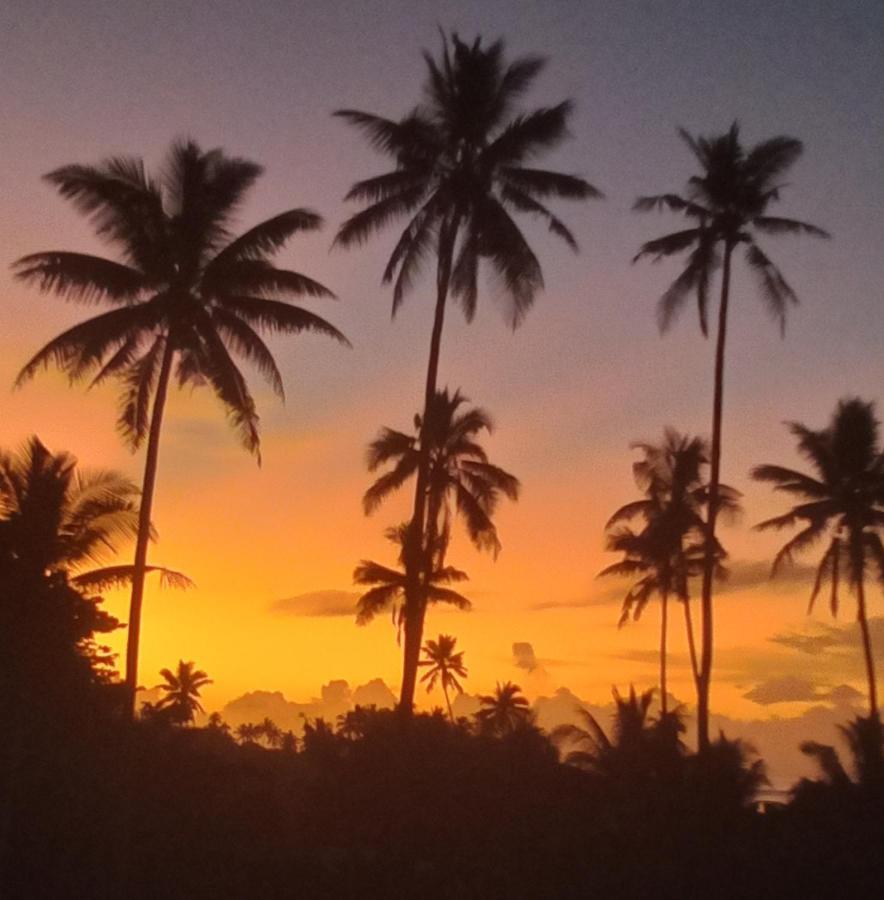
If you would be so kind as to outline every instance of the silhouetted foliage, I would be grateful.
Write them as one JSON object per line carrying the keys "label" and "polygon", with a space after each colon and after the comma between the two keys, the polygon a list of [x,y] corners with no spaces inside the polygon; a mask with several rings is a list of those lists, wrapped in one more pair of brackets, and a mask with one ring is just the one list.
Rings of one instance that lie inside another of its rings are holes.
{"label": "silhouetted foliage", "polygon": [[157,705],[159,709],[168,711],[172,720],[179,724],[187,724],[192,722],[196,713],[205,713],[199,699],[201,689],[212,682],[204,672],[195,668],[194,663],[181,660],[174,672],[167,668],[160,671],[163,681],[157,686],[165,693]]}
{"label": "silhouetted foliage", "polygon": [[523,695],[519,686],[507,680],[502,684],[498,682],[493,694],[479,696],[481,707],[476,714],[476,719],[482,732],[500,737],[510,735],[522,727],[533,723],[533,715],[527,698]]}
{"label": "silhouetted foliage", "polygon": [[456,640],[453,636],[440,634],[437,640],[428,640],[423,647],[424,659],[420,661],[419,665],[428,669],[421,678],[421,684],[425,682],[429,693],[438,681],[443,691],[450,720],[454,723],[455,721],[449,695],[451,688],[461,694],[463,690],[458,678],[467,678],[467,670],[463,661],[463,651],[454,652]]}

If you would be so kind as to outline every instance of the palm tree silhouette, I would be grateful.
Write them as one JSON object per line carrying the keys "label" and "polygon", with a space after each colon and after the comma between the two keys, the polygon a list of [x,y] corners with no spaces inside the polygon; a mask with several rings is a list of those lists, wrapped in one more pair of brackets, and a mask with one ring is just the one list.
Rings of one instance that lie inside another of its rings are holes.
{"label": "palm tree silhouette", "polygon": [[204,709],[199,701],[201,689],[212,682],[204,671],[196,669],[194,663],[181,660],[174,672],[166,667],[160,673],[164,680],[157,687],[165,693],[157,705],[157,709],[167,709],[173,721],[183,724],[192,722],[196,712],[204,713]]}
{"label": "palm tree silhouette", "polygon": [[[402,569],[393,569],[372,561],[362,560],[354,570],[353,579],[355,583],[369,588],[357,601],[357,624],[366,625],[380,612],[390,607],[398,636],[408,625],[408,617],[411,613],[405,602],[407,586],[407,576],[403,560],[405,543],[407,539],[408,523],[402,523],[398,527],[386,529],[386,537],[400,548],[399,559]],[[426,604],[442,602],[466,611],[471,609],[472,604],[466,597],[446,585],[465,581],[469,579],[465,572],[445,564],[444,559],[448,542],[448,531],[437,537],[432,555],[433,564],[424,584],[423,593],[424,601],[419,611],[424,615]]]}
{"label": "palm tree silhouette", "polygon": [[[701,574],[704,559],[705,527],[703,511],[709,496],[704,474],[708,464],[708,447],[701,438],[681,435],[668,427],[660,445],[639,442],[632,445],[643,452],[643,458],[633,464],[634,479],[645,498],[623,505],[606,522],[607,550],[623,554],[624,559],[603,569],[598,575],[638,577],[624,598],[619,626],[625,625],[631,617],[637,621],[652,596],[659,595],[661,602],[660,675],[661,708],[663,715],[667,713],[667,659],[668,598],[675,595],[682,603],[693,676],[697,682],[698,668],[688,586],[690,577]],[[733,515],[739,510],[738,491],[720,484],[720,507]],[[628,524],[638,517],[644,526],[637,532]],[[726,555],[718,541],[716,556],[720,562]]]}
{"label": "palm tree silhouette", "polygon": [[690,251],[686,267],[662,296],[657,312],[661,331],[667,331],[691,294],[696,294],[702,333],[708,335],[708,293],[715,270],[722,268],[715,361],[713,412],[706,550],[701,599],[702,629],[698,714],[698,739],[701,750],[709,746],[709,696],[713,655],[713,622],[712,589],[715,564],[715,527],[720,505],[720,479],[725,347],[733,251],[743,244],[746,262],[759,281],[761,294],[769,313],[784,332],[787,309],[798,302],[797,295],[757,242],[757,235],[802,234],[829,237],[824,230],[804,222],[766,215],[768,207],[780,198],[783,177],[800,156],[803,148],[801,141],[783,135],[768,139],[747,150],[742,146],[736,121],[726,134],[709,138],[692,136],[682,129],[678,131],[701,167],[701,174],[690,177],[685,197],[674,193],[639,198],[633,207],[639,211],[665,209],[682,214],[695,224],[690,227],[644,243],[633,261],[650,256],[653,261]]}
{"label": "palm tree silhouette", "polygon": [[[440,60],[424,54],[428,70],[424,102],[398,121],[349,109],[335,113],[361,130],[374,148],[395,160],[394,170],[356,183],[346,197],[365,205],[342,225],[335,240],[343,247],[359,244],[396,219],[409,218],[382,276],[385,283],[394,281],[393,310],[394,315],[430,252],[436,264],[436,300],[424,394],[424,424],[435,397],[444,317],[449,294],[459,302],[468,321],[472,319],[477,304],[479,261],[484,258],[498,277],[503,294],[508,300],[511,325],[518,326],[543,284],[541,266],[511,214],[527,212],[544,220],[552,232],[577,249],[572,232],[544,205],[550,198],[585,199],[602,195],[580,177],[527,167],[525,163],[564,140],[572,107],[569,101],[512,117],[513,106],[543,68],[544,60],[531,56],[506,64],[501,40],[485,47],[479,37],[470,45],[454,34],[450,43],[444,35]],[[406,562],[408,606],[420,607],[420,559],[425,541],[429,441],[421,440]],[[406,638],[400,708],[411,711],[422,635],[416,630],[421,617],[413,614]]]}
{"label": "palm tree silhouette", "polygon": [[[108,470],[85,470],[77,468],[77,458],[66,452],[52,453],[33,435],[16,455],[0,450],[0,542],[6,559],[14,559],[17,577],[31,584],[62,571],[68,576],[70,585],[81,592],[94,592],[130,583],[134,567],[125,565],[95,566],[118,551],[119,542],[135,537],[138,525],[138,488],[122,474]],[[163,586],[187,587],[193,584],[184,574],[157,566],[148,566],[146,572],[159,572]]]}
{"label": "palm tree silhouette", "polygon": [[202,151],[193,140],[174,143],[158,178],[148,176],[142,159],[127,157],[111,158],[97,166],[67,165],[48,174],[45,178],[90,219],[98,234],[121,253],[122,261],[66,251],[39,252],[15,262],[16,277],[68,300],[103,303],[112,308],[69,329],[45,345],[20,371],[16,384],[21,385],[42,368],[54,363],[74,381],[89,379],[92,385],[116,376],[123,385],[118,429],[134,451],[148,437],[133,576],[126,663],[126,681],[134,710],[141,612],[161,427],[170,378],[174,375],[179,386],[209,384],[226,408],[229,419],[247,449],[259,456],[258,414],[246,382],[231,354],[238,355],[257,368],[280,398],[284,395],[281,376],[271,353],[259,334],[314,331],[346,342],[340,332],[319,316],[288,303],[294,297],[332,297],[330,290],[302,274],[274,267],[270,260],[295,232],[319,229],[322,218],[308,209],[291,209],[232,237],[232,220],[245,195],[263,170],[255,162],[224,156],[220,150]]}
{"label": "palm tree silhouette", "polygon": [[520,687],[509,680],[502,684],[498,682],[493,694],[479,696],[481,707],[476,714],[476,718],[482,730],[501,737],[509,735],[532,722],[533,717],[528,700],[522,693]]}
{"label": "palm tree silhouette", "polygon": [[455,652],[456,638],[449,635],[440,634],[437,640],[428,640],[422,648],[425,658],[418,665],[428,667],[421,679],[421,683],[426,683],[429,693],[438,681],[442,688],[451,722],[455,721],[449,695],[449,688],[462,694],[463,690],[458,678],[467,678],[467,670],[463,661],[463,651]]}
{"label": "palm tree silhouette", "polygon": [[[453,509],[463,519],[470,539],[479,550],[489,550],[495,557],[502,547],[492,518],[501,494],[515,501],[520,493],[518,479],[490,462],[478,439],[482,431],[493,432],[493,423],[485,409],[467,406],[469,401],[458,390],[451,394],[444,389],[437,392],[425,417],[415,416],[415,434],[411,435],[385,427],[368,447],[367,462],[370,471],[376,471],[382,466],[390,466],[366,491],[362,502],[367,515],[372,513],[384,499],[418,473],[425,441],[429,468],[426,482],[427,512],[420,576],[421,599],[410,607],[411,628],[406,624],[406,659],[409,671],[403,682],[403,690],[416,679],[418,660],[409,658],[408,634],[422,640],[427,600],[423,595],[433,579],[434,568],[439,567],[430,548],[447,547]],[[408,575],[407,557],[403,555],[404,572]]]}
{"label": "palm tree silhouette", "polygon": [[797,440],[797,449],[816,471],[813,475],[774,465],[759,465],[751,471],[755,480],[772,483],[776,489],[800,500],[788,513],[766,520],[755,527],[761,530],[800,527],[800,531],[781,548],[774,560],[772,574],[823,538],[830,540],[819,564],[809,603],[810,612],[825,581],[831,582],[830,605],[832,615],[837,615],[839,604],[838,590],[844,574],[857,599],[857,616],[862,636],[871,716],[878,716],[878,709],[874,661],[868,623],[865,592],[866,570],[877,567],[879,579],[884,579],[884,545],[880,536],[884,523],[884,453],[879,443],[879,423],[874,414],[874,405],[854,398],[840,401],[827,427],[816,431],[794,421],[788,427]]}

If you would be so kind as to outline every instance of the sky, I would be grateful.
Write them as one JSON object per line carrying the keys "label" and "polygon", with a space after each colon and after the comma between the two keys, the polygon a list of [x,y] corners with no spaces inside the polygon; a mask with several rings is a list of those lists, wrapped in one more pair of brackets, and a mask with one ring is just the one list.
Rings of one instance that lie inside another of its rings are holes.
{"label": "sky", "polygon": [[[186,593],[148,589],[142,628],[141,681],[150,686],[161,667],[192,658],[215,679],[205,696],[211,709],[255,688],[306,701],[331,679],[399,685],[400,653],[388,618],[359,629],[354,623],[352,569],[362,557],[393,562],[382,531],[405,516],[407,496],[366,519],[359,500],[369,482],[363,450],[382,424],[408,429],[422,392],[432,313],[432,277],[421,280],[393,322],[381,273],[397,233],[393,228],[358,250],[329,249],[336,227],[355,209],[342,199],[352,181],[385,171],[385,163],[331,111],[348,106],[397,118],[418,102],[425,69],[420,50],[439,51],[440,28],[505,40],[509,55],[541,54],[550,60],[525,106],[575,100],[570,140],[543,160],[547,167],[584,176],[606,194],[605,201],[556,207],[581,244],[578,256],[531,221],[524,226],[544,266],[546,289],[519,330],[508,329],[490,284],[482,291],[477,319],[468,327],[455,309],[445,325],[440,380],[491,411],[497,427],[487,444],[492,459],[521,478],[524,497],[501,507],[498,524],[504,550],[495,563],[456,538],[449,559],[469,572],[473,613],[431,611],[426,634],[454,633],[465,652],[473,694],[514,678],[535,696],[564,688],[601,704],[615,685],[655,685],[658,609],[617,630],[623,585],[595,579],[613,558],[604,551],[603,524],[614,509],[635,496],[630,441],[659,439],[665,425],[708,435],[711,413],[713,344],[703,339],[690,309],[666,337],[657,332],[653,305],[678,270],[672,265],[629,262],[642,241],[679,227],[673,217],[631,213],[635,196],[680,189],[694,169],[675,128],[714,135],[738,120],[747,144],[784,133],[806,144],[777,212],[824,226],[833,240],[770,238],[765,245],[802,298],[782,340],[742,266],[735,269],[726,376],[723,479],[744,493],[745,516],[723,534],[735,574],[717,602],[716,709],[741,720],[802,715],[841,684],[864,688],[850,605],[833,624],[825,608],[806,616],[809,570],[801,567],[773,585],[765,576],[778,539],[750,527],[784,506],[747,474],[757,462],[797,463],[784,420],[824,426],[840,396],[882,399],[884,188],[884,6],[877,2],[718,2],[631,2],[227,2],[59,2],[8,0],[0,11],[0,120],[4,121],[0,241],[6,261],[49,248],[105,252],[87,223],[40,179],[58,165],[134,153],[156,167],[173,139],[183,135],[261,163],[266,170],[241,212],[243,228],[292,206],[312,207],[326,218],[323,232],[295,239],[278,260],[331,286],[339,300],[308,303],[351,338],[352,350],[309,335],[271,341],[288,390],[284,406],[250,373],[262,416],[262,468],[239,447],[216,401],[200,390],[173,396],[164,431],[154,517],[160,536],[152,559],[191,575],[198,587]],[[5,387],[38,346],[94,310],[64,303],[15,282],[5,265],[0,273],[0,445],[11,449],[35,432],[53,449],[73,451],[84,466],[113,466],[139,480],[143,458],[124,449],[114,430],[114,389],[86,391],[49,372],[15,393]],[[681,632],[673,631],[672,691],[687,702],[692,699]],[[529,643],[538,663],[530,673],[514,655],[513,643]],[[125,621],[126,596],[111,595],[107,606]],[[869,611],[884,617],[884,600],[875,588]]]}

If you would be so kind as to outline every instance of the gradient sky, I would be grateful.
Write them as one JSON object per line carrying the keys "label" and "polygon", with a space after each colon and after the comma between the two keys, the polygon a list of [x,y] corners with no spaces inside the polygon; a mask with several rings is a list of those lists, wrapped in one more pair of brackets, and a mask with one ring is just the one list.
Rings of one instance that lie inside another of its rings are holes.
{"label": "gradient sky", "polygon": [[[405,514],[405,500],[365,520],[360,511],[364,446],[381,424],[407,428],[421,395],[431,319],[430,281],[422,282],[391,324],[389,291],[378,283],[395,229],[358,251],[328,251],[335,228],[350,211],[341,200],[351,181],[384,171],[385,164],[330,111],[343,106],[400,116],[417,101],[424,72],[420,49],[439,50],[438,26],[506,41],[510,54],[539,53],[550,59],[527,105],[574,98],[573,139],[543,162],[585,176],[608,195],[606,202],[558,207],[582,246],[578,257],[529,224],[548,287],[519,331],[508,330],[488,288],[470,328],[453,311],[445,333],[440,379],[491,410],[499,428],[488,444],[494,460],[522,478],[525,497],[498,516],[504,550],[496,564],[456,541],[450,559],[470,572],[474,613],[431,612],[426,633],[453,632],[466,652],[472,691],[488,690],[496,679],[519,678],[535,693],[566,684],[582,696],[604,701],[612,683],[651,686],[656,678],[657,609],[618,633],[619,587],[594,580],[605,563],[601,526],[614,508],[633,497],[630,440],[658,438],[664,425],[706,434],[711,410],[713,343],[703,341],[691,310],[665,339],[655,330],[654,303],[677,269],[629,262],[641,241],[678,227],[675,218],[631,214],[635,195],[681,189],[693,165],[674,128],[715,134],[738,118],[748,144],[783,132],[803,139],[806,149],[778,211],[829,228],[833,241],[770,239],[765,244],[802,297],[782,341],[741,266],[735,276],[726,386],[724,480],[745,492],[745,520],[725,533],[736,577],[718,604],[718,668],[713,703],[733,716],[800,713],[801,703],[758,704],[742,695],[764,683],[797,675],[824,690],[845,681],[863,688],[859,655],[811,656],[772,636],[828,634],[826,612],[806,618],[807,572],[770,587],[763,566],[778,542],[749,528],[782,506],[746,475],[756,462],[795,463],[784,419],[823,426],[839,396],[881,399],[884,322],[884,64],[884,6],[879,2],[500,2],[164,2],[7,0],[0,12],[0,119],[3,123],[0,246],[7,261],[45,248],[101,252],[86,223],[39,179],[61,164],[131,152],[156,165],[173,137],[187,135],[267,167],[242,214],[243,227],[292,206],[311,206],[327,218],[324,233],[295,240],[279,260],[328,284],[341,300],[313,305],[350,336],[352,351],[312,337],[273,341],[289,396],[283,407],[253,378],[263,418],[263,469],[239,448],[215,400],[201,392],[173,398],[162,445],[155,519],[161,535],[153,560],[190,573],[199,589],[186,593],[148,591],[143,620],[142,682],[152,684],[159,667],[194,658],[216,681],[206,694],[209,708],[256,687],[303,699],[331,678],[399,684],[400,655],[387,619],[360,630],[326,591],[349,591],[352,568],[361,557],[392,560],[380,533]],[[114,391],[85,392],[48,373],[20,391],[0,393],[0,443],[10,448],[34,431],[54,449],[69,449],[86,465],[115,466],[139,479],[142,456],[131,457],[116,438]],[[91,312],[17,285],[0,269],[0,384],[9,385],[28,356],[53,335]],[[542,665],[530,676],[513,666],[512,643],[530,641]],[[690,699],[680,633],[675,633],[673,690]],[[307,594],[287,611],[272,610],[278,600]],[[125,619],[125,596],[113,596],[109,607]],[[884,614],[878,591],[871,596],[872,614]]]}

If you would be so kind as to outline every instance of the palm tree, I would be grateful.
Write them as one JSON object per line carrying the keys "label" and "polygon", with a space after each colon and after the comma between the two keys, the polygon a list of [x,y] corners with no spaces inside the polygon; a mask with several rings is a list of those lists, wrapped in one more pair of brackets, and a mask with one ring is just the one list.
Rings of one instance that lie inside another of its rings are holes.
{"label": "palm tree", "polygon": [[[386,537],[400,548],[399,559],[402,569],[393,569],[372,561],[362,560],[354,570],[353,579],[355,583],[369,588],[357,601],[357,625],[364,625],[371,621],[378,613],[388,608],[392,611],[393,622],[399,635],[408,628],[408,617],[411,613],[405,602],[407,586],[407,576],[403,559],[405,543],[407,539],[408,524],[404,523],[396,528],[387,529]],[[437,538],[432,556],[433,564],[424,584],[424,604],[419,608],[420,614],[424,616],[426,604],[443,602],[465,611],[471,610],[471,603],[465,596],[445,585],[469,580],[466,573],[444,563],[449,534],[445,532]]]}
{"label": "palm tree", "polygon": [[[506,64],[501,40],[484,47],[480,37],[468,45],[455,34],[444,39],[440,60],[423,54],[428,68],[424,102],[398,121],[349,109],[336,113],[365,133],[372,146],[395,161],[392,171],[355,183],[346,197],[365,205],[341,226],[335,242],[344,247],[359,244],[396,219],[408,220],[384,271],[383,282],[394,281],[393,310],[394,315],[430,252],[436,266],[436,300],[424,394],[424,424],[435,397],[444,318],[449,294],[459,302],[468,321],[472,319],[477,304],[479,261],[484,258],[498,278],[509,305],[509,320],[515,328],[527,312],[543,282],[541,266],[511,214],[528,212],[546,222],[550,230],[576,250],[576,242],[570,231],[545,205],[549,198],[584,199],[602,196],[585,179],[525,166],[526,162],[565,139],[572,105],[567,101],[513,117],[513,106],[543,68],[544,60],[531,56]],[[420,566],[426,526],[426,485],[429,472],[428,441],[421,439],[406,567],[408,574],[407,604],[420,607]],[[401,706],[406,713],[412,708],[421,633],[407,633]],[[416,630],[420,619],[416,614],[410,618]]]}
{"label": "palm tree", "polygon": [[[667,661],[668,598],[675,595],[682,603],[693,676],[697,682],[698,668],[688,586],[690,577],[701,574],[704,557],[705,527],[702,512],[709,496],[704,472],[708,464],[708,447],[701,438],[681,435],[668,427],[660,445],[639,442],[632,445],[644,454],[633,466],[634,479],[645,498],[625,504],[613,514],[605,526],[608,533],[607,550],[623,554],[624,559],[601,570],[600,576],[639,576],[624,598],[619,626],[625,625],[631,617],[637,621],[651,597],[657,594],[661,601],[660,673],[661,710],[666,715],[668,704],[666,679]],[[737,490],[720,484],[720,507],[734,515],[739,508]],[[644,524],[639,532],[628,524],[638,517]],[[719,562],[726,555],[719,542],[716,555]]]}
{"label": "palm tree", "polygon": [[672,193],[638,198],[633,208],[640,211],[664,209],[680,213],[693,223],[690,227],[644,243],[633,261],[649,256],[655,261],[690,251],[685,269],[668,288],[659,302],[658,319],[661,331],[667,330],[692,294],[696,293],[702,335],[708,334],[708,302],[710,283],[720,265],[722,270],[714,376],[714,391],[706,549],[701,600],[702,632],[698,713],[698,737],[701,750],[709,746],[709,694],[713,656],[713,622],[712,589],[715,564],[715,528],[720,505],[721,440],[723,408],[724,361],[733,251],[743,244],[746,263],[757,277],[766,309],[784,332],[787,308],[799,302],[796,293],[757,242],[757,235],[806,234],[827,238],[827,233],[816,226],[796,220],[766,215],[769,206],[780,198],[782,179],[804,150],[800,140],[781,136],[768,139],[747,150],[741,144],[736,121],[726,134],[710,138],[695,138],[682,129],[678,131],[701,167],[701,173],[690,178],[685,196]]}
{"label": "palm tree", "polygon": [[493,694],[479,696],[481,707],[475,715],[481,729],[497,736],[506,736],[531,723],[533,717],[528,700],[521,692],[521,687],[509,681],[502,684],[498,682]]}
{"label": "palm tree", "polygon": [[199,701],[200,689],[213,682],[204,671],[196,669],[194,663],[180,660],[175,672],[167,668],[162,669],[160,673],[164,680],[157,687],[165,693],[157,705],[157,709],[167,709],[173,721],[183,724],[192,722],[196,712],[204,713],[204,709]]}
{"label": "palm tree", "polygon": [[440,634],[436,641],[428,640],[423,647],[425,658],[418,665],[429,667],[421,679],[422,683],[426,682],[429,693],[438,681],[442,688],[451,721],[455,721],[449,695],[449,688],[462,694],[463,690],[458,678],[467,678],[467,670],[463,661],[463,651],[454,653],[456,640],[453,636]]}
{"label": "palm tree", "polygon": [[[411,435],[385,427],[367,449],[367,467],[373,472],[386,465],[390,466],[366,491],[362,502],[367,515],[375,511],[383,500],[418,473],[425,441],[429,468],[425,485],[427,514],[421,568],[421,599],[411,606],[411,627],[405,627],[404,669],[401,704],[411,709],[423,632],[426,601],[423,594],[432,578],[433,553],[429,551],[450,528],[453,509],[463,519],[470,539],[478,549],[491,551],[495,558],[501,547],[493,517],[501,495],[517,501],[520,487],[518,479],[490,462],[478,439],[481,432],[493,432],[493,421],[484,409],[467,406],[469,401],[457,390],[452,395],[445,389],[437,392],[425,417],[415,416],[415,433]],[[408,575],[407,556],[403,561]]]}
{"label": "palm tree", "polygon": [[857,599],[857,615],[863,642],[871,717],[878,715],[875,669],[867,616],[865,589],[866,571],[877,568],[879,582],[884,580],[884,545],[880,534],[884,525],[884,453],[879,442],[879,424],[872,404],[854,398],[840,400],[827,428],[815,430],[794,421],[788,427],[797,440],[798,453],[815,469],[814,475],[775,465],[759,465],[751,471],[755,480],[773,483],[775,489],[797,498],[799,502],[788,513],[766,520],[755,527],[761,530],[800,527],[800,531],[781,548],[774,560],[772,574],[825,537],[829,544],[820,561],[808,606],[811,611],[825,581],[831,582],[830,606],[833,615],[838,615],[840,582],[844,576]]}
{"label": "palm tree", "polygon": [[258,333],[295,333],[308,329],[346,342],[340,332],[319,316],[288,303],[294,297],[332,297],[328,288],[301,274],[272,266],[271,257],[297,232],[319,229],[322,219],[309,209],[290,209],[233,238],[233,215],[263,169],[251,161],[224,156],[220,150],[202,151],[194,141],[175,142],[158,177],[149,176],[140,158],[111,158],[97,166],[67,165],[48,174],[45,178],[90,219],[98,235],[120,251],[121,261],[67,251],[39,252],[17,260],[15,277],[68,300],[107,304],[112,308],[71,328],[49,342],[22,368],[16,383],[20,386],[42,368],[54,363],[74,381],[89,379],[93,385],[115,377],[123,383],[118,429],[134,451],[148,438],[135,555],[125,677],[134,710],[141,613],[161,427],[169,383],[174,374],[179,386],[208,383],[225,406],[230,421],[247,449],[259,456],[258,414],[248,386],[232,355],[238,355],[256,367],[279,396],[283,396],[282,380],[272,354]]}
{"label": "palm tree", "polygon": [[[135,537],[138,525],[138,488],[122,474],[109,470],[85,470],[77,468],[77,459],[67,452],[53,453],[33,435],[16,455],[0,450],[0,543],[5,559],[14,560],[17,577],[32,583],[61,572],[67,575],[71,586],[78,590],[95,592],[131,582],[133,567],[124,565],[95,566],[118,551],[119,543]],[[146,572],[159,571],[162,584],[178,587],[192,586],[190,580],[180,573],[157,566],[148,566]]]}

